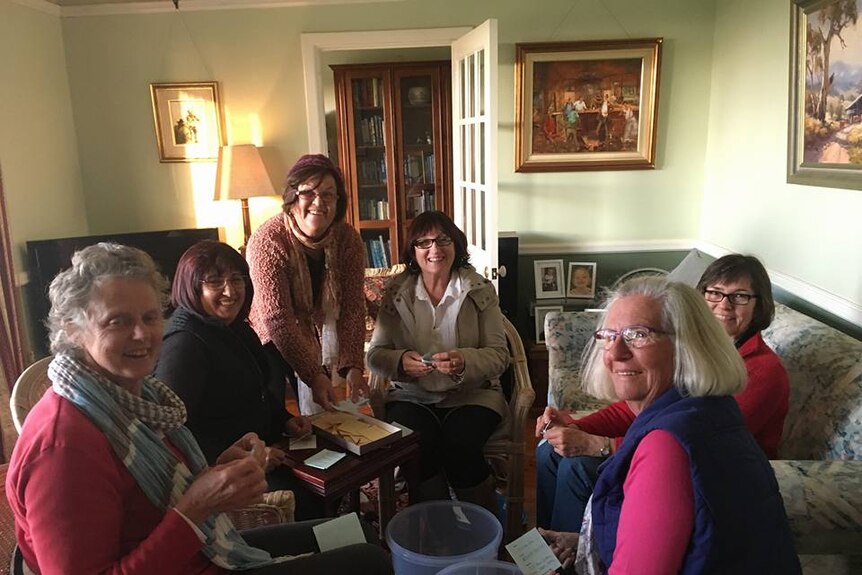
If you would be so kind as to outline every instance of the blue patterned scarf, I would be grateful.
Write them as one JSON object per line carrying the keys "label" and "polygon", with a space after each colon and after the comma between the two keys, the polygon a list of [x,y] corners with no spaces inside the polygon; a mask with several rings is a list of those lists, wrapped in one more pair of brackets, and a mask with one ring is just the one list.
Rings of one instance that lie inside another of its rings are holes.
{"label": "blue patterned scarf", "polygon": [[[106,436],[113,450],[135,479],[149,500],[159,509],[166,510],[172,507],[206,465],[205,458],[190,431],[184,425],[186,410],[180,398],[163,383],[152,377],[144,378],[140,397],[132,394],[91,369],[79,359],[69,354],[59,354],[50,363],[49,374],[54,392],[69,401],[88,417]],[[289,556],[273,558],[266,551],[247,545],[224,512],[210,517],[199,527],[205,538],[202,551],[215,564],[230,571],[251,569],[293,559]],[[162,432],[183,455],[188,465],[179,460],[160,438]]]}

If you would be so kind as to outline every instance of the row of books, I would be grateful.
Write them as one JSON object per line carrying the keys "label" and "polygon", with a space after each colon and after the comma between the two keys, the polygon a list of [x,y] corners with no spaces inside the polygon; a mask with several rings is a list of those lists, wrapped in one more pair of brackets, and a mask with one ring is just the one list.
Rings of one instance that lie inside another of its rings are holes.
{"label": "row of books", "polygon": [[435,200],[435,196],[433,191],[422,191],[421,193],[407,196],[407,211],[408,217],[412,218],[423,212],[436,209]]}
{"label": "row of books", "polygon": [[357,170],[358,182],[362,185],[385,185],[386,179],[386,163],[385,158],[380,158],[376,159],[368,159],[357,162]]}
{"label": "row of books", "polygon": [[384,146],[384,121],[382,116],[378,115],[373,115],[359,120],[357,133],[359,141],[357,145],[368,146]]}
{"label": "row of books", "polygon": [[404,161],[404,176],[406,184],[419,183],[434,183],[435,179],[434,170],[434,153],[426,155],[421,153],[417,155],[408,155]]}
{"label": "row of books", "polygon": [[359,215],[361,220],[382,220],[389,219],[389,205],[388,200],[362,199],[358,199]]}
{"label": "row of books", "polygon": [[369,264],[372,267],[378,268],[383,267],[390,267],[391,258],[389,257],[391,246],[390,240],[381,235],[376,238],[366,239],[365,241]]}
{"label": "row of books", "polygon": [[363,80],[354,80],[352,87],[353,93],[354,104],[359,107],[367,107],[372,106],[377,107],[381,106],[382,98],[381,92],[382,88],[382,81],[378,78],[371,78]]}

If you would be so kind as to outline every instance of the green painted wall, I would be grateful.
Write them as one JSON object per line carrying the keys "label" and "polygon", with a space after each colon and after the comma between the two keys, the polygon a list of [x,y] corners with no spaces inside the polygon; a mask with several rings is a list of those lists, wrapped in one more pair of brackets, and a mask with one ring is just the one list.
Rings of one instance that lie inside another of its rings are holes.
{"label": "green painted wall", "polygon": [[24,241],[85,234],[88,228],[81,182],[73,117],[67,78],[61,23],[57,17],[17,5],[7,0],[0,0],[0,128],[0,164],[11,235],[15,244],[14,263],[17,271],[23,271]]}
{"label": "green painted wall", "polygon": [[715,40],[716,48],[712,69],[706,170],[701,235],[704,240],[730,250],[754,253],[772,270],[820,288],[840,300],[862,306],[862,191],[786,184],[787,158],[790,10],[792,3],[785,0],[721,0],[717,5]]}

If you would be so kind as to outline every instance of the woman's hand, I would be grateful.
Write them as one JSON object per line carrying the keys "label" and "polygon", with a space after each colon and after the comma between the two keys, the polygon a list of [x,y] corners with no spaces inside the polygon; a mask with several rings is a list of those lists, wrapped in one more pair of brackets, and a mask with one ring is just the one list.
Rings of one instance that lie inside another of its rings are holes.
{"label": "woman's hand", "polygon": [[289,418],[285,424],[285,432],[291,437],[298,438],[306,436],[312,432],[312,423],[305,417],[300,415]]}
{"label": "woman's hand", "polygon": [[542,435],[560,456],[569,457],[584,455],[593,456],[598,456],[602,449],[606,445],[607,439],[600,436],[592,435],[582,431],[574,425],[566,427],[551,427]]}
{"label": "woman's hand", "polygon": [[276,447],[267,447],[266,456],[266,467],[265,472],[267,473],[278,467],[282,466],[288,461],[285,452]]}
{"label": "woman's hand", "polygon": [[244,435],[232,445],[225,450],[217,459],[217,464],[225,464],[238,459],[244,459],[250,457],[256,461],[263,469],[266,465],[266,447],[263,441],[253,432],[249,432]]}
{"label": "woman's hand", "polygon": [[420,378],[426,376],[434,371],[434,367],[423,362],[422,356],[417,351],[409,350],[402,355],[401,362],[402,371],[412,378]]}
{"label": "woman's hand", "polygon": [[348,397],[355,403],[359,402],[361,398],[369,398],[370,394],[368,384],[365,379],[362,370],[355,368],[351,368],[348,372],[346,380]]}
{"label": "woman's hand", "polygon": [[567,416],[567,412],[558,410],[554,407],[548,406],[540,416],[536,419],[535,437],[541,437],[551,427],[564,427],[568,425],[569,418]]}
{"label": "woman's hand", "polygon": [[186,491],[175,504],[175,508],[192,522],[199,525],[211,515],[243,507],[260,501],[267,487],[263,466],[250,454],[244,458],[237,459],[205,469],[190,485]]}
{"label": "woman's hand", "polygon": [[463,375],[465,368],[465,359],[463,354],[458,348],[450,351],[437,353],[431,356],[433,363],[435,369],[444,374],[455,377]]}
{"label": "woman's hand", "polygon": [[579,537],[579,533],[558,532],[539,528],[538,530],[541,536],[546,540],[554,554],[561,563],[564,569],[570,567],[576,557]]}
{"label": "woman's hand", "polygon": [[310,384],[312,392],[313,401],[319,405],[324,409],[328,411],[334,410],[334,405],[337,401],[336,395],[332,385],[331,379],[323,373],[318,373]]}

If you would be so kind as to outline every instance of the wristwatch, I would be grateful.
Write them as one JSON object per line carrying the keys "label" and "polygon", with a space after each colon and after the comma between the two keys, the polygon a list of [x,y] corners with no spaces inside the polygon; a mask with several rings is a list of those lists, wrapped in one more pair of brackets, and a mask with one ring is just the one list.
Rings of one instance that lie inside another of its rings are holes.
{"label": "wristwatch", "polygon": [[603,458],[609,457],[611,453],[611,442],[610,438],[605,438],[605,444],[601,448],[599,452],[599,456]]}

